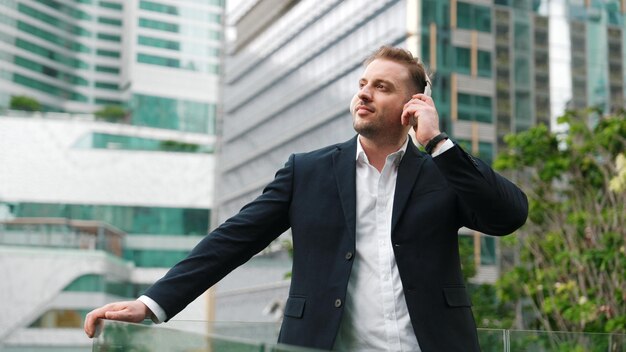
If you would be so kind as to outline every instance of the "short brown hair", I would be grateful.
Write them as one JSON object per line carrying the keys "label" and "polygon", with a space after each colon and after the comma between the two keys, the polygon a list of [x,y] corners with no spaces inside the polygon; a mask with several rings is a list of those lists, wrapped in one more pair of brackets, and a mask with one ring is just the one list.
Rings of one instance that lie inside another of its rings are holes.
{"label": "short brown hair", "polygon": [[428,81],[426,71],[423,64],[418,59],[414,57],[410,51],[400,48],[384,45],[371,54],[364,62],[365,67],[377,59],[384,59],[399,63],[405,66],[409,71],[412,81],[415,85],[416,90],[421,93],[424,92]]}

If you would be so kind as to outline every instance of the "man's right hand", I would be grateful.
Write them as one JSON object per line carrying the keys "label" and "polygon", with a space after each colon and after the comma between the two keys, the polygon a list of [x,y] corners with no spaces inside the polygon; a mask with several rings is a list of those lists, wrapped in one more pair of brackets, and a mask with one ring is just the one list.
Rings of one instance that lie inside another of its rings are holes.
{"label": "man's right hand", "polygon": [[90,338],[94,336],[97,324],[99,319],[105,319],[114,320],[137,323],[142,321],[153,314],[151,312],[145,304],[138,300],[133,301],[127,301],[111,303],[99,308],[93,310],[85,317],[84,329],[86,333]]}

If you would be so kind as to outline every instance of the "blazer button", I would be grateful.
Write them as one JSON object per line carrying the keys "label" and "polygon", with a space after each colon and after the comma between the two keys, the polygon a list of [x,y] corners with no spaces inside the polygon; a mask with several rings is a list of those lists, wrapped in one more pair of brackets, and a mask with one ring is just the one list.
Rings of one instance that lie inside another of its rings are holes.
{"label": "blazer button", "polygon": [[337,308],[341,307],[342,303],[341,299],[336,299],[335,302],[335,307],[337,307]]}
{"label": "blazer button", "polygon": [[347,260],[351,260],[353,257],[353,253],[351,252],[347,252],[345,255],[345,259]]}

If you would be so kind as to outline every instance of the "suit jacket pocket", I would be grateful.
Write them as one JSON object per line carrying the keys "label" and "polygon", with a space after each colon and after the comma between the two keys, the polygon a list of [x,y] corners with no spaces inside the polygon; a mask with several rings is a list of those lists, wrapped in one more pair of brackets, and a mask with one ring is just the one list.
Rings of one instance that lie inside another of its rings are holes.
{"label": "suit jacket pocket", "polygon": [[468,295],[465,286],[459,286],[457,287],[444,287],[443,291],[446,302],[450,307],[471,307],[471,302]]}
{"label": "suit jacket pocket", "polygon": [[286,303],[284,313],[285,316],[295,318],[302,318],[305,306],[306,299],[303,297],[289,297]]}

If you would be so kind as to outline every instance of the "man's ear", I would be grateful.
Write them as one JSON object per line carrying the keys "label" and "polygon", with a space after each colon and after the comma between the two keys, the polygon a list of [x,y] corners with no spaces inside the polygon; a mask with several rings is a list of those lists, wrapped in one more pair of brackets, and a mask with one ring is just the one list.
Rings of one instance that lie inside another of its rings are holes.
{"label": "man's ear", "polygon": [[352,99],[350,103],[350,111],[351,115],[354,115],[355,109],[358,104],[360,100],[357,94],[355,94]]}

